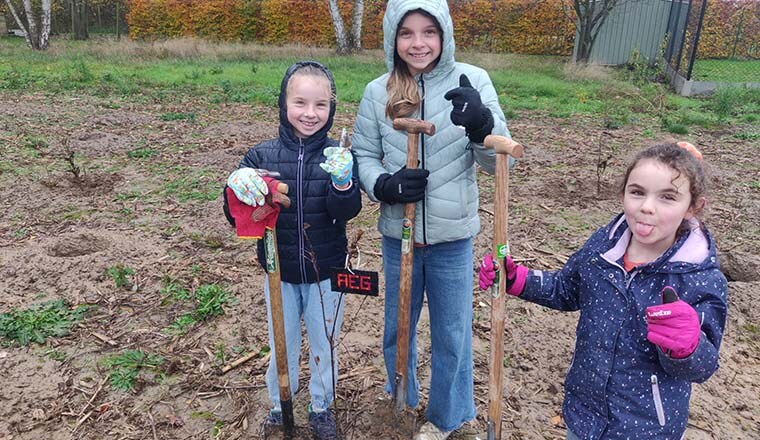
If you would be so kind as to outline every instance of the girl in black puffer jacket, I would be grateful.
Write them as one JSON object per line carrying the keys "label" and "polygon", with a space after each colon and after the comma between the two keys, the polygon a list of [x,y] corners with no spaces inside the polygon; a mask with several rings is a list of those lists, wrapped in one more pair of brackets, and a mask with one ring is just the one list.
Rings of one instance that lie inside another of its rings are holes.
{"label": "girl in black puffer jacket", "polygon": [[[301,341],[301,318],[306,326],[310,348],[310,425],[318,438],[336,438],[335,422],[329,408],[334,398],[333,385],[337,376],[337,350],[331,348],[325,329],[336,329],[331,338],[337,341],[342,319],[341,293],[330,291],[330,267],[344,267],[347,251],[346,222],[358,214],[362,206],[356,167],[352,153],[327,137],[335,111],[335,85],[329,70],[317,62],[299,62],[290,67],[283,78],[279,100],[280,125],[278,138],[262,142],[249,150],[236,170],[230,175],[227,184],[232,191],[225,191],[225,212],[231,223],[235,223],[229,208],[230,203],[242,203],[254,206],[263,204],[266,184],[257,169],[280,172],[279,180],[288,185],[291,206],[280,210],[276,223],[276,231],[282,281],[281,289],[291,392],[298,390],[298,370]],[[266,424],[282,424],[274,350],[265,376],[272,407]],[[274,347],[268,279],[265,288],[269,326],[270,347]],[[265,266],[263,239],[258,241],[259,262]],[[231,192],[237,200],[230,200]]]}

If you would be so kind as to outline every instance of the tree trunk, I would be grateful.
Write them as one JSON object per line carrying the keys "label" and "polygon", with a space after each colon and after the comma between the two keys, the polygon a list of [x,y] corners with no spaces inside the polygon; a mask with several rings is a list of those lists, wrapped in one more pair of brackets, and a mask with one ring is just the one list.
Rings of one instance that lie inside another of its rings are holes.
{"label": "tree trunk", "polygon": [[362,25],[364,4],[364,0],[355,0],[353,6],[352,21],[351,34],[350,49],[355,52],[361,51],[362,47],[361,37],[362,33]]}
{"label": "tree trunk", "polygon": [[614,8],[626,0],[574,0],[574,7],[577,17],[576,27],[578,40],[576,43],[577,50],[575,56],[575,62],[581,64],[588,64],[590,60],[594,44],[599,31]]}
{"label": "tree trunk", "polygon": [[89,36],[87,24],[88,19],[87,10],[87,0],[71,0],[73,21],[72,19],[73,30],[72,37],[75,40],[87,40]]}
{"label": "tree trunk", "polygon": [[49,45],[49,40],[51,21],[51,0],[41,0],[41,17],[35,17],[31,0],[24,0],[23,4],[26,22],[22,21],[10,0],[4,0],[19,27],[24,33],[25,40],[28,46],[34,50],[46,50]]}
{"label": "tree trunk", "polygon": [[18,15],[13,5],[10,0],[4,0],[19,27],[24,33],[25,40],[27,44],[30,48],[34,49],[33,45],[28,28],[21,20]]}
{"label": "tree trunk", "polygon": [[338,5],[338,0],[329,0],[328,5],[336,36],[337,50],[337,54],[347,54],[349,51],[348,41],[343,22]]}
{"label": "tree trunk", "polygon": [[27,26],[28,31],[27,33],[29,37],[27,42],[31,42],[31,48],[37,50],[41,50],[39,38],[40,35],[38,29],[35,16],[32,7],[31,0],[24,0],[23,4],[25,11],[28,27]]}
{"label": "tree trunk", "polygon": [[41,25],[39,41],[39,50],[46,50],[49,46],[49,40],[51,28],[51,0],[42,0],[41,5],[42,10],[41,13]]}

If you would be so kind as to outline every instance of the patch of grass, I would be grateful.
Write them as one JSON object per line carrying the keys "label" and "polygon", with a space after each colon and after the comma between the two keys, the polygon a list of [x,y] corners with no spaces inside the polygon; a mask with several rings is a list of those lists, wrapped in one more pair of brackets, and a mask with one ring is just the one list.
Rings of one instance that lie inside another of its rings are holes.
{"label": "patch of grass", "polygon": [[218,180],[213,174],[205,170],[194,171],[187,169],[188,172],[174,179],[169,178],[169,182],[165,186],[163,192],[165,196],[174,197],[180,202],[197,201],[212,201],[220,197],[222,189]]}
{"label": "patch of grass", "polygon": [[692,79],[699,81],[732,82],[749,82],[758,77],[756,72],[760,71],[760,60],[718,59],[710,60],[696,60],[692,72]]}
{"label": "patch of grass", "polygon": [[134,273],[133,269],[120,263],[110,267],[106,270],[106,274],[114,281],[116,288],[128,287],[129,283],[129,279]]}
{"label": "patch of grass", "polygon": [[128,157],[141,159],[142,158],[148,158],[158,153],[154,149],[147,147],[142,148],[138,148],[130,151],[127,154]]}
{"label": "patch of grass", "polygon": [[734,134],[734,137],[741,140],[753,141],[754,140],[760,140],[760,132],[741,132]]}
{"label": "patch of grass", "polygon": [[191,121],[195,121],[197,115],[193,112],[184,113],[182,112],[168,112],[161,115],[160,119],[164,121],[187,120]]}
{"label": "patch of grass", "polygon": [[668,118],[663,118],[662,123],[663,129],[671,133],[684,135],[689,133],[688,127],[680,123],[675,122]]}
{"label": "patch of grass", "polygon": [[69,335],[72,326],[83,319],[84,314],[90,307],[86,305],[80,305],[72,309],[68,307],[63,298],[33,305],[25,310],[14,310],[0,315],[0,337],[8,341],[22,345],[28,345],[31,341],[42,345],[48,337],[57,337]]}
{"label": "patch of grass", "polygon": [[160,290],[161,295],[166,298],[171,298],[177,300],[183,301],[191,299],[191,294],[181,285],[179,281],[167,275],[163,278],[162,282],[163,286]]}
{"label": "patch of grass", "polygon": [[147,368],[152,369],[156,369],[164,363],[165,359],[160,356],[147,353],[141,350],[126,350],[119,354],[108,358],[103,361],[103,366],[109,370],[110,383],[112,388],[127,391],[132,390],[141,370]]}
{"label": "patch of grass", "polygon": [[168,333],[179,334],[183,334],[188,328],[197,323],[205,321],[224,313],[224,305],[230,302],[234,299],[228,290],[216,284],[205,284],[198,287],[193,293],[192,298],[195,304],[195,309],[182,315],[173,322],[166,330]]}

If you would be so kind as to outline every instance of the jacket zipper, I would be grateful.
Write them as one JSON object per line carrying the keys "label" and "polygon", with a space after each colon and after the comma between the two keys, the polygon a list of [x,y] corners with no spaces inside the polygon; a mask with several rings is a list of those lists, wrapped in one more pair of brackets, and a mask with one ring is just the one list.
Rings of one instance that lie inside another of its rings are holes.
{"label": "jacket zipper", "polygon": [[302,279],[302,283],[306,283],[307,281],[305,262],[304,262],[306,253],[304,235],[303,200],[303,196],[302,192],[303,186],[303,169],[304,149],[303,140],[299,138],[299,149],[297,165],[297,179],[296,183],[297,199],[297,226],[299,230],[298,234],[299,250],[299,267]]}
{"label": "jacket zipper", "polygon": [[653,374],[651,376],[651,383],[654,402],[658,420],[660,426],[665,426],[665,417],[660,394],[657,375]]}
{"label": "jacket zipper", "polygon": [[[422,230],[423,244],[427,244],[426,233],[426,197],[423,197],[422,202],[421,208],[422,216]],[[423,74],[420,74],[420,82],[422,90],[421,109],[421,119],[424,120],[425,118],[425,86],[423,76]],[[420,152],[419,156],[421,163],[421,168],[425,170],[425,163],[424,134],[420,134]]]}

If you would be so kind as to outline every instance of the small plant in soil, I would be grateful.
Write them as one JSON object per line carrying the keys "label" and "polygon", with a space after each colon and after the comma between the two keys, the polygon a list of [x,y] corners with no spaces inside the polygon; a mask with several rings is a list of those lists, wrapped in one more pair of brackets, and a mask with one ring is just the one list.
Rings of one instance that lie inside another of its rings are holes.
{"label": "small plant in soil", "polygon": [[174,334],[182,334],[191,326],[199,322],[206,321],[211,318],[220,315],[224,313],[223,306],[233,300],[231,292],[216,284],[205,284],[198,287],[193,293],[193,299],[195,303],[195,310],[184,314],[177,318],[165,331]]}
{"label": "small plant in soil", "polygon": [[6,345],[16,343],[27,346],[31,341],[42,345],[48,337],[59,337],[68,335],[73,325],[83,319],[84,314],[90,306],[80,305],[73,309],[69,308],[63,298],[33,305],[25,310],[14,310],[0,315],[0,337]]}
{"label": "small plant in soil", "polygon": [[67,147],[64,152],[63,159],[67,165],[66,171],[72,174],[74,182],[80,184],[84,181],[85,172],[83,168],[76,163],[75,158],[75,152]]}
{"label": "small plant in soil", "polygon": [[128,287],[129,283],[128,278],[134,274],[134,270],[131,268],[120,263],[115,265],[108,268],[106,274],[114,281],[116,288]]}
{"label": "small plant in soil", "polygon": [[165,360],[163,357],[147,353],[141,350],[127,350],[119,354],[108,358],[103,362],[103,366],[109,370],[110,383],[112,388],[127,391],[133,390],[141,369],[155,369],[164,364]]}
{"label": "small plant in soil", "polygon": [[179,281],[167,275],[162,279],[163,287],[159,290],[162,296],[167,299],[171,299],[183,301],[191,299],[191,294],[181,285]]}

